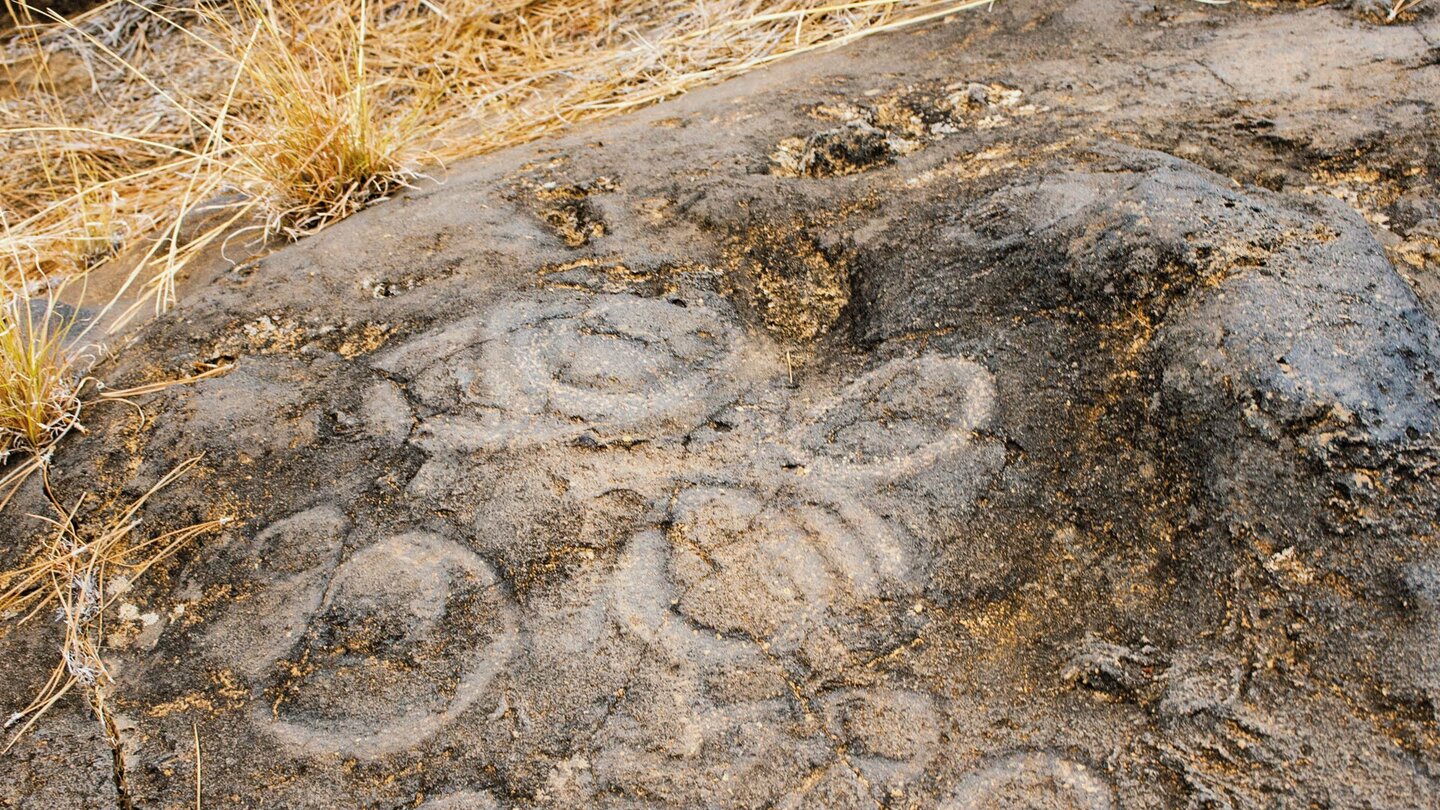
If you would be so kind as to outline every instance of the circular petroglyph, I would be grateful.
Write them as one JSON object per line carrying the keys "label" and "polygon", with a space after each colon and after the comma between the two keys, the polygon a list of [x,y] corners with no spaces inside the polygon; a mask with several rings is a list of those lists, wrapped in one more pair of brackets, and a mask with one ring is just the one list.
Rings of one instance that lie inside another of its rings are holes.
{"label": "circular petroglyph", "polygon": [[[650,435],[668,430],[677,433],[699,421],[723,393],[736,360],[738,331],[722,314],[701,300],[674,301],[623,294],[589,295],[567,294],[540,301],[516,302],[494,308],[476,322],[469,337],[448,331],[429,337],[386,361],[394,365],[419,365],[429,355],[412,389],[438,413],[421,424],[416,441],[429,450],[480,450],[541,442],[592,431],[602,435]],[[436,355],[425,350],[430,342]]]}
{"label": "circular petroglyph", "polygon": [[1008,755],[968,774],[940,807],[944,810],[1110,810],[1115,806],[1112,791],[1108,784],[1083,764],[1041,752],[1027,752]]}
{"label": "circular petroglyph", "polygon": [[745,490],[725,487],[694,487],[679,494],[673,510],[671,575],[683,592],[678,608],[700,625],[722,632],[738,632],[772,641],[783,648],[802,639],[811,628],[826,621],[831,613],[896,590],[905,590],[911,554],[883,520],[859,504],[843,500],[814,502],[785,492],[768,498]]}
{"label": "circular petroglyph", "polygon": [[497,339],[487,345],[486,379],[496,400],[509,408],[528,413],[549,412],[566,419],[580,419],[593,426],[636,427],[658,416],[693,410],[703,399],[703,377],[724,365],[733,349],[733,329],[702,304],[680,306],[663,300],[615,295],[548,306],[517,305],[494,313],[491,323]]}
{"label": "circular petroglyph", "polygon": [[329,577],[337,562],[348,521],[335,506],[323,505],[295,514],[264,529],[249,543],[229,553],[237,555],[238,568],[252,573],[248,580],[233,584],[237,591],[247,594],[247,598],[230,601],[228,610],[205,635],[206,652],[247,678],[261,675],[277,660],[286,656],[302,637],[309,617],[319,606]]}
{"label": "circular petroglyph", "polygon": [[940,721],[933,699],[925,693],[885,687],[839,689],[826,695],[819,702],[832,735],[844,743],[851,765],[863,773],[869,782],[897,789],[919,776],[936,751],[940,741]]}
{"label": "circular petroglyph", "polygon": [[931,755],[939,739],[939,725],[933,699],[924,693],[880,687],[868,689],[844,689],[826,695],[822,701],[828,721],[837,735],[847,743],[847,750],[853,755],[903,762],[915,762],[922,766]]}
{"label": "circular petroglyph", "polygon": [[991,374],[978,364],[962,358],[937,355],[892,360],[854,380],[823,406],[800,434],[800,445],[816,457],[817,466],[848,475],[889,480],[924,468],[967,444],[973,431],[987,423],[993,406],[994,394]]}
{"label": "circular petroglyph", "polygon": [[409,533],[389,538],[358,552],[336,569],[323,599],[308,624],[305,636],[283,668],[285,677],[276,685],[272,703],[256,709],[255,718],[281,741],[310,753],[338,752],[362,758],[415,746],[473,703],[512,654],[516,641],[516,616],[491,567],[475,554],[445,539],[425,533]]}

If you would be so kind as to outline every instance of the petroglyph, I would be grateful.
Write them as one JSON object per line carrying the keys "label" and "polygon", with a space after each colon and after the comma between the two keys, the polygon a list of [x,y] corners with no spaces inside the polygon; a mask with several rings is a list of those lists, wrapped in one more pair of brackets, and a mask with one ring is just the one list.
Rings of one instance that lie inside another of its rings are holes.
{"label": "petroglyph", "polygon": [[989,372],[974,362],[961,358],[926,355],[921,357],[892,360],[852,381],[837,396],[821,406],[812,423],[803,430],[801,444],[816,456],[816,465],[823,473],[845,478],[852,476],[872,482],[891,480],[916,472],[967,446],[974,431],[984,425],[993,409],[994,391]]}
{"label": "petroglyph", "polygon": [[684,491],[677,500],[671,537],[674,544],[671,575],[684,591],[677,607],[703,627],[763,640],[777,651],[794,651],[812,632],[826,632],[830,622],[873,599],[903,595],[913,589],[904,577],[911,569],[910,553],[891,527],[862,505],[845,501],[830,503],[807,501],[793,493],[775,493],[769,498],[730,488],[698,487]]}
{"label": "petroglyph", "polygon": [[320,606],[329,578],[334,570],[349,521],[334,505],[321,505],[278,522],[258,534],[242,552],[244,557],[259,563],[248,566],[252,575],[238,587],[250,597],[233,603],[224,616],[210,628],[207,639],[213,657],[248,678],[262,675],[299,642],[311,614]]}
{"label": "petroglyph", "polygon": [[1110,810],[1114,806],[1112,789],[1087,766],[1043,752],[1025,752],[1006,756],[967,775],[941,807],[945,810],[1009,810],[1013,808],[1033,808],[1037,810]]}
{"label": "petroglyph", "polygon": [[899,791],[922,773],[933,757],[940,742],[941,719],[932,697],[924,693],[884,687],[841,689],[823,696],[820,703],[832,735],[844,745],[847,762],[865,777],[866,782],[884,787],[887,793]]}
{"label": "petroglyph", "polygon": [[[146,706],[133,737],[137,807],[193,806],[190,752],[201,735],[206,807],[256,794],[275,807],[1153,808],[1194,805],[1436,807],[1433,748],[1437,582],[1434,548],[1437,331],[1362,219],[1336,202],[1258,190],[1171,156],[1088,141],[1093,107],[1063,133],[1039,110],[1085,97],[1046,67],[1003,74],[1014,87],[967,81],[1000,73],[944,55],[979,51],[956,39],[927,77],[886,78],[888,66],[833,83],[825,73],[760,101],[696,107],[685,128],[641,127],[562,147],[577,177],[617,177],[605,190],[545,176],[505,198],[515,165],[480,167],[447,187],[409,192],[374,240],[357,239],[382,206],[247,266],[153,326],[105,380],[145,382],[186,362],[239,353],[231,373],[140,398],[152,431],[102,412],[57,453],[50,483],[145,492],[165,456],[205,455],[207,470],[147,503],[147,530],[224,511],[240,518],[219,537],[186,549],[125,597],[131,615],[157,615],[152,643],[111,649],[122,707]],[[780,179],[765,155],[781,136],[839,129],[835,162],[816,152],[806,177],[872,166],[839,179]],[[1394,32],[1345,25],[1331,41],[1368,39],[1387,87],[1429,75],[1380,58],[1421,59]],[[0,673],[23,682],[13,649],[49,644],[38,621],[0,639]],[[1096,85],[1128,117],[1145,95],[1109,61]],[[1111,20],[1114,10],[1073,2],[1035,19],[1040,31],[1079,14]],[[1185,149],[1215,149],[1240,132],[1227,113]],[[55,783],[63,772],[38,736],[25,767]],[[697,141],[669,145],[664,172],[644,164],[659,139],[677,132]],[[1148,139],[1177,128],[1125,117],[1123,132]],[[247,325],[295,326],[261,347]],[[428,260],[415,238],[439,233],[450,243]],[[530,205],[553,179],[553,218]],[[1224,40],[1190,26],[1184,48]],[[1264,15],[1299,25],[1329,10]],[[374,327],[378,338],[351,352],[343,341]],[[1177,67],[1177,86],[1212,79]],[[21,509],[47,511],[38,485]],[[1326,83],[1354,77],[1316,62]],[[1396,168],[1420,152],[1389,151]]]}
{"label": "petroglyph", "polygon": [[469,707],[510,659],[517,641],[517,619],[490,566],[471,552],[432,534],[411,533],[388,538],[361,550],[337,568],[299,646],[285,662],[270,705],[255,706],[253,719],[283,743],[311,753],[339,752],[367,758],[414,746]]}
{"label": "petroglyph", "polygon": [[605,435],[646,437],[664,431],[678,432],[700,420],[723,394],[707,382],[731,374],[737,359],[737,329],[708,303],[649,299],[626,294],[590,296],[561,293],[538,302],[524,301],[503,305],[457,325],[420,338],[380,362],[383,369],[414,374],[414,390],[425,404],[443,412],[422,422],[416,444],[431,451],[494,450],[580,435],[588,430]]}

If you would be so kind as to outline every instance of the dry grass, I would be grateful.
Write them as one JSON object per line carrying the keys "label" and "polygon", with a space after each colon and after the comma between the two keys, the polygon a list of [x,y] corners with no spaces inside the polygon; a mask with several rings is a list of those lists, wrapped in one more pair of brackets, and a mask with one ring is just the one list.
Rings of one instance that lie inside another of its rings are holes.
{"label": "dry grass", "polygon": [[261,228],[267,236],[297,237],[344,217],[449,160],[527,141],[574,122],[623,111],[792,55],[991,2],[984,0],[401,0],[385,3],[362,0],[250,0],[214,5],[165,6],[158,0],[115,0],[73,21],[57,21],[6,0],[22,30],[2,62],[12,93],[0,98],[0,206],[9,224],[1,236],[11,278],[21,270],[44,276],[80,273],[127,245],[141,245],[128,259],[133,272],[122,291],[144,291],[162,307],[171,303],[175,274],[200,251],[244,226]]}
{"label": "dry grass", "polygon": [[[216,125],[206,149],[264,214],[266,233],[298,237],[350,214],[414,177],[412,145],[420,138],[421,128],[416,108],[407,105],[395,115],[378,115],[378,105],[396,106],[384,79],[372,77],[366,70],[368,3],[362,0],[352,8],[343,3],[328,7],[317,25],[307,19],[305,10],[286,0],[238,0],[232,16],[209,10],[202,14],[205,28],[218,38],[219,54],[234,55],[235,78],[219,117],[230,129]],[[229,106],[241,92],[241,113],[225,121]]]}
{"label": "dry grass", "polygon": [[1397,21],[1401,15],[1411,11],[1423,1],[1421,0],[1387,0],[1385,2],[1387,13],[1384,21],[1388,24]]}
{"label": "dry grass", "polygon": [[[28,477],[50,464],[50,448],[71,430],[83,431],[81,412],[92,404],[120,402],[136,407],[130,399],[178,385],[197,382],[229,371],[230,365],[204,366],[191,375],[119,390],[107,389],[101,382],[83,374],[93,359],[82,342],[89,328],[78,328],[69,311],[56,301],[63,282],[40,297],[26,297],[16,292],[0,298],[0,513]],[[88,400],[81,397],[88,387],[94,391]]]}
{"label": "dry grass", "polygon": [[[76,358],[67,343],[73,324],[61,314],[53,294],[39,299],[28,299],[16,296],[0,304],[0,466],[17,453],[37,457],[63,435],[77,426],[81,407],[80,392],[83,382],[77,370]],[[8,493],[9,475],[0,479],[0,505]]]}
{"label": "dry grass", "polygon": [[5,461],[14,451],[43,449],[74,426],[79,412],[79,381],[65,343],[70,324],[54,309],[54,298],[46,298],[38,309],[22,299],[14,299],[0,307],[0,461]]}
{"label": "dry grass", "polygon": [[3,726],[14,731],[9,745],[30,729],[49,708],[78,687],[116,749],[120,743],[107,705],[110,677],[101,653],[107,612],[126,589],[113,587],[118,583],[133,583],[196,537],[223,527],[229,519],[204,522],[136,541],[140,510],[151,496],[180,478],[197,462],[196,458],[179,465],[142,496],[107,518],[84,521],[78,519],[86,498],[67,508],[54,493],[47,476],[44,485],[54,516],[43,518],[51,531],[30,565],[0,575],[0,616],[20,625],[39,619],[58,618],[64,629],[59,658],[47,682],[29,705],[11,715]]}

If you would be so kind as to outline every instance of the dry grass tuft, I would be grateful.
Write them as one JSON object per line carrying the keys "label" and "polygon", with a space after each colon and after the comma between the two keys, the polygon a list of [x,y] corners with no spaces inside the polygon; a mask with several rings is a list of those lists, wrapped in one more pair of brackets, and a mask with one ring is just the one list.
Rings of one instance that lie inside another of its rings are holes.
{"label": "dry grass tuft", "polygon": [[66,342],[73,324],[59,311],[53,295],[42,299],[28,299],[17,296],[0,305],[0,466],[18,451],[37,455],[79,423],[81,380]]}
{"label": "dry grass tuft", "polygon": [[214,162],[226,168],[264,212],[266,233],[298,237],[350,214],[414,178],[414,144],[421,136],[419,117],[413,108],[397,115],[378,115],[377,108],[394,99],[386,78],[372,77],[366,70],[368,3],[362,0],[353,9],[344,3],[327,6],[319,22],[306,17],[316,11],[299,7],[289,0],[238,0],[233,17],[211,10],[203,12],[204,25],[216,36],[221,52],[234,56],[235,81],[227,105],[239,94],[242,113],[231,118],[228,132],[215,126]]}
{"label": "dry grass tuft", "polygon": [[[27,478],[48,466],[51,447],[73,429],[83,432],[81,413],[88,405],[110,402],[133,404],[131,398],[164,390],[170,386],[197,382],[229,371],[231,365],[203,366],[191,375],[121,390],[106,389],[102,383],[84,374],[92,359],[82,343],[90,327],[78,328],[72,309],[59,304],[58,297],[66,285],[62,282],[40,297],[27,297],[15,291],[0,299],[0,512]],[[96,392],[88,400],[81,398],[88,386]]]}

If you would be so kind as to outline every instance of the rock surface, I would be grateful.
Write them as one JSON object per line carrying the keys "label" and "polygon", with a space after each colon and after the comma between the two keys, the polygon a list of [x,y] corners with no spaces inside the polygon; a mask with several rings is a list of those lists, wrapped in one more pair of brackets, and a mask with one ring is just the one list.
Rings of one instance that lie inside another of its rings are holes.
{"label": "rock surface", "polygon": [[[129,789],[137,807],[193,807],[195,728],[203,742],[204,807],[941,807],[945,808],[1432,807],[1440,803],[1440,553],[1436,549],[1440,424],[1437,148],[1437,16],[1383,28],[1336,9],[1279,10],[1087,0],[1012,4],[770,69],[615,122],[471,163],[439,186],[407,194],[197,289],[101,373],[115,385],[166,378],[202,362],[234,358],[229,374],[145,399],[146,425],[125,411],[101,412],[57,454],[56,489],[135,496],[181,460],[204,452],[203,470],[153,498],[144,518],[158,528],[233,513],[239,526],[187,549],[134,590],[111,638]],[[24,807],[110,806],[110,754],[79,706],[65,703],[7,757],[0,773],[0,804]],[[45,631],[0,638],[0,698],[19,707],[44,678]],[[7,516],[0,548],[22,547],[41,526]],[[10,513],[43,512],[32,489]]]}

